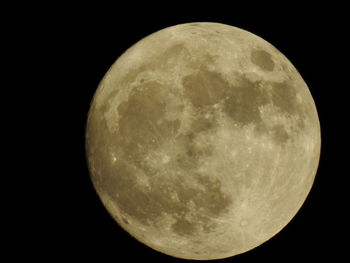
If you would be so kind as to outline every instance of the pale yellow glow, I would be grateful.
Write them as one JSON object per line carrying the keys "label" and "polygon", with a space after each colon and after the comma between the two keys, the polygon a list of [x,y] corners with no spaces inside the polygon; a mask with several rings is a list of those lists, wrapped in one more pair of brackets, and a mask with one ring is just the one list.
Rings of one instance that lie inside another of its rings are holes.
{"label": "pale yellow glow", "polygon": [[92,181],[104,205],[119,225],[141,242],[154,249],[175,257],[190,259],[215,259],[229,257],[251,250],[271,238],[290,222],[305,200],[312,186],[318,165],[320,153],[320,126],[314,102],[307,86],[298,72],[287,58],[269,43],[255,35],[238,28],[218,23],[190,23],[167,28],[144,38],[129,49],[114,63],[101,82],[94,97],[87,122],[86,145],[88,160]]}

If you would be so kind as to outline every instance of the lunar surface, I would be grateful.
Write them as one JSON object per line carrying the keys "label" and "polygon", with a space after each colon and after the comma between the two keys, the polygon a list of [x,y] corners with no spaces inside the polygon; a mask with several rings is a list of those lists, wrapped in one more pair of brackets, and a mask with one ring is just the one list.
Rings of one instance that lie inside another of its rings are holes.
{"label": "lunar surface", "polygon": [[86,132],[86,150],[92,182],[103,204],[119,225],[139,241],[158,251],[179,258],[205,260],[229,257],[251,250],[271,238],[290,222],[305,200],[312,186],[318,165],[320,153],[320,127],[315,105],[307,85],[290,61],[274,47],[260,37],[239,28],[217,23],[189,23],[166,28],[150,35],[132,46],[114,63],[101,82],[94,96],[88,116]]}

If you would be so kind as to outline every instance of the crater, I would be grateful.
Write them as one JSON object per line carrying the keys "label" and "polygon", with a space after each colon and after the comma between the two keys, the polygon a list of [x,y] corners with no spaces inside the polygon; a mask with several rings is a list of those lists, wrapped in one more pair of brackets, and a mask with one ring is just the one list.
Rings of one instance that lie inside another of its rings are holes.
{"label": "crater", "polygon": [[124,217],[122,217],[122,221],[126,224],[129,224],[129,221]]}
{"label": "crater", "polygon": [[273,71],[274,67],[274,63],[272,59],[271,54],[263,50],[254,50],[251,54],[251,62],[258,66],[260,68],[265,71]]}

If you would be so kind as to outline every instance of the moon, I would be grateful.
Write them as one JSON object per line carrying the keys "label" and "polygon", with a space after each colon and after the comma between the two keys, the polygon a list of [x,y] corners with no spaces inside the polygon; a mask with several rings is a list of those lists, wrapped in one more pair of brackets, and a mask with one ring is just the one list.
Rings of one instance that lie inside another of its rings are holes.
{"label": "moon", "polygon": [[226,24],[200,22],[172,26],[151,34],[138,42],[122,54],[105,75],[95,93],[88,116],[86,130],[86,151],[91,179],[97,193],[106,209],[120,226],[140,242],[155,250],[177,258],[204,260],[226,258],[251,250],[273,237],[290,222],[302,205],[311,189],[317,170],[320,154],[320,125],[314,101],[306,84],[294,66],[284,55],[268,42],[249,32]]}

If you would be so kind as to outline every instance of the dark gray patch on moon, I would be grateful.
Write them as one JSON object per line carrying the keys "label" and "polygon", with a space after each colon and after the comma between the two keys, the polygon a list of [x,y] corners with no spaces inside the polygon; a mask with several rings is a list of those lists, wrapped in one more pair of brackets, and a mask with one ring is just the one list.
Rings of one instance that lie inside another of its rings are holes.
{"label": "dark gray patch on moon", "polygon": [[190,222],[183,217],[177,217],[176,220],[176,222],[171,226],[174,233],[175,233],[181,236],[189,235],[193,234],[196,230],[196,224]]}
{"label": "dark gray patch on moon", "polygon": [[293,114],[298,114],[298,108],[296,97],[296,91],[294,87],[287,82],[272,82],[273,89],[272,94],[272,100],[275,106],[279,107],[283,113],[284,112],[285,112],[292,115]]}
{"label": "dark gray patch on moon", "polygon": [[199,230],[199,227],[202,227],[204,231],[209,231],[217,225],[207,217],[202,216],[200,212],[198,213],[199,209],[202,209],[203,213],[213,218],[218,216],[223,213],[227,212],[228,207],[232,204],[231,196],[224,194],[221,190],[221,183],[219,179],[214,180],[209,176],[197,173],[194,173],[189,176],[194,176],[198,182],[205,190],[190,187],[192,186],[187,186],[180,182],[176,185],[180,186],[177,192],[180,202],[187,205],[190,202],[194,203],[196,214],[191,222],[183,216],[187,215],[184,210],[177,214],[176,219],[177,221],[171,226],[174,232],[180,235],[189,235]]}
{"label": "dark gray patch on moon", "polygon": [[259,67],[263,70],[268,71],[273,71],[274,67],[274,63],[271,57],[271,54],[263,50],[254,50],[251,54],[251,59],[252,63],[253,63]]}
{"label": "dark gray patch on moon", "polygon": [[141,207],[147,207],[150,205],[150,201],[148,195],[137,188],[135,175],[137,174],[137,169],[134,167],[125,163],[126,162],[118,161],[112,167],[108,166],[104,169],[105,176],[102,185],[103,188],[113,201],[117,204],[119,209],[124,213],[137,219],[144,223],[147,223],[147,216],[149,216],[145,210],[138,208]]}
{"label": "dark gray patch on moon", "polygon": [[221,191],[221,181],[218,179],[214,179],[209,176],[197,173],[195,175],[198,181],[201,185],[205,187],[206,199],[198,198],[194,200],[198,207],[202,207],[211,215],[217,215],[223,212],[232,202],[231,197],[224,195]]}
{"label": "dark gray patch on moon", "polygon": [[[231,198],[221,191],[221,184],[219,180],[213,181],[209,175],[195,173],[198,166],[198,158],[202,156],[210,156],[212,152],[211,146],[198,148],[193,139],[198,133],[207,131],[213,128],[213,123],[207,120],[200,114],[198,120],[192,123],[196,133],[192,132],[175,138],[175,134],[179,128],[180,120],[168,121],[164,119],[166,103],[170,100],[167,95],[170,91],[164,92],[165,87],[156,82],[144,82],[132,90],[127,101],[122,102],[117,108],[120,116],[118,129],[117,133],[111,133],[107,127],[105,119],[92,119],[89,133],[95,141],[91,145],[98,145],[94,152],[100,157],[95,159],[94,165],[104,176],[103,180],[98,180],[98,188],[104,190],[117,206],[122,213],[131,217],[144,225],[154,225],[164,213],[171,215],[177,220],[172,226],[173,231],[179,235],[189,235],[201,229],[208,231],[216,226],[214,222],[206,217],[195,213],[201,209],[206,214],[214,218],[225,212],[232,202]],[[161,163],[158,168],[152,167],[141,160],[151,152],[172,138],[176,145],[182,145],[183,152],[179,153],[177,157],[170,160],[170,170],[165,170]],[[192,186],[185,183],[183,177],[195,177],[201,187]],[[158,180],[154,177],[163,173],[172,173],[173,175],[168,181]],[[188,203],[194,203],[193,213],[193,220],[189,221],[185,216],[190,210]],[[139,183],[137,177],[141,175],[148,178],[149,183],[148,187]],[[214,85],[221,82],[214,73],[208,75]],[[118,158],[112,163],[109,149],[113,149]],[[203,97],[199,105],[207,105],[208,101],[213,102],[214,100]],[[178,199],[170,198],[175,192]],[[202,73],[199,78],[209,77]],[[181,176],[175,175],[176,170],[180,172]],[[123,223],[128,224],[127,220],[122,218]],[[92,113],[91,118],[98,115]],[[207,92],[205,96],[210,96]]]}
{"label": "dark gray patch on moon", "polygon": [[161,67],[165,65],[169,60],[174,59],[180,59],[181,56],[180,55],[181,53],[189,55],[189,53],[187,49],[183,43],[177,43],[179,44],[175,44],[166,50],[161,55],[158,59],[159,63],[158,62],[157,67]]}
{"label": "dark gray patch on moon", "polygon": [[288,141],[290,137],[285,128],[283,125],[275,125],[272,129],[272,139],[277,143],[281,145],[282,145]]}
{"label": "dark gray patch on moon", "polygon": [[[133,82],[140,73],[150,69],[153,69],[156,65],[153,63],[149,63],[146,65],[147,64],[142,64],[134,68],[132,68],[125,74],[121,80],[120,85],[121,86],[127,87],[129,84]],[[118,88],[114,88],[116,89],[113,89],[112,93],[115,92],[119,92],[120,89]]]}
{"label": "dark gray patch on moon", "polygon": [[[289,116],[297,116],[298,122],[294,130],[297,131],[301,129],[303,124],[303,115],[299,106],[298,108],[296,97],[296,91],[293,85],[285,82],[251,81],[243,75],[238,77],[234,84],[230,84],[222,77],[220,73],[210,71],[202,66],[196,74],[189,75],[183,78],[183,82],[184,92],[194,107],[197,108],[196,115],[191,125],[191,130],[195,133],[213,130],[217,125],[213,119],[204,119],[205,113],[208,113],[208,108],[221,101],[224,100],[224,112],[236,123],[242,126],[250,124],[255,124],[256,132],[264,134],[270,134],[271,138],[278,144],[284,144],[291,138],[283,125],[275,125],[272,129],[267,127],[262,119],[259,107],[266,105],[271,102],[280,110],[282,114],[286,114]],[[260,56],[260,59],[270,56],[260,52],[255,57]],[[267,91],[268,86],[273,90]],[[192,148],[189,152],[195,152]],[[192,145],[188,142],[187,145]],[[200,155],[200,152],[195,153]]]}
{"label": "dark gray patch on moon", "polygon": [[[188,173],[186,176],[195,176],[202,188],[198,188],[194,186],[188,185],[180,178],[172,178],[167,182],[152,179],[152,176],[146,175],[150,180],[150,190],[147,190],[143,187],[137,184],[137,177],[140,171],[135,167],[121,161],[103,172],[106,174],[102,187],[110,197],[117,205],[121,212],[132,217],[145,225],[155,224],[161,215],[164,213],[174,216],[176,221],[172,227],[175,233],[182,235],[190,234],[198,230],[200,226],[214,227],[214,224],[208,219],[196,214],[193,217],[193,222],[189,222],[185,217],[191,209],[187,206],[191,201],[195,206],[194,213],[201,209],[207,214],[214,218],[224,212],[232,202],[231,197],[224,194],[221,190],[221,182],[218,180],[214,181],[208,176]],[[170,197],[174,191],[177,195],[179,200],[175,200]]]}
{"label": "dark gray patch on moon", "polygon": [[219,102],[224,96],[226,90],[228,89],[229,85],[220,75],[219,73],[211,71],[203,67],[201,67],[198,72],[198,73],[190,75],[184,77],[182,81],[184,89],[184,93],[190,100],[192,104],[196,107],[203,107],[215,104]]}
{"label": "dark gray patch on moon", "polygon": [[227,114],[236,122],[242,125],[246,125],[252,123],[257,125],[261,125],[262,121],[260,114],[259,107],[268,103],[269,99],[268,94],[264,91],[259,82],[253,82],[244,77],[240,77],[234,85],[234,87],[228,90],[228,98],[225,103],[224,109]]}
{"label": "dark gray patch on moon", "polygon": [[200,112],[202,113],[198,114],[192,122],[191,125],[191,129],[194,133],[207,132],[216,128],[218,124],[216,120],[212,118],[206,118],[206,112]]}
{"label": "dark gray patch on moon", "polygon": [[119,149],[124,152],[125,158],[132,160],[139,158],[151,148],[162,143],[171,137],[180,127],[180,120],[169,121],[164,119],[164,115],[166,104],[166,98],[162,96],[163,92],[162,92],[165,87],[156,82],[143,82],[140,86],[135,88],[129,96],[128,101],[121,103],[118,107],[118,111],[120,115],[119,126],[118,141]]}
{"label": "dark gray patch on moon", "polygon": [[[243,76],[240,76],[234,86],[230,85],[219,73],[210,71],[201,67],[197,74],[187,76],[183,78],[184,93],[190,100],[193,106],[200,108],[211,106],[225,99],[224,110],[235,122],[244,125],[251,123],[259,125],[262,121],[260,115],[259,106],[264,105],[270,101],[267,92],[260,87],[260,82],[253,82]],[[194,130],[209,129],[213,127],[210,121],[203,120],[203,116],[197,116],[197,120],[194,121],[192,125]]]}

